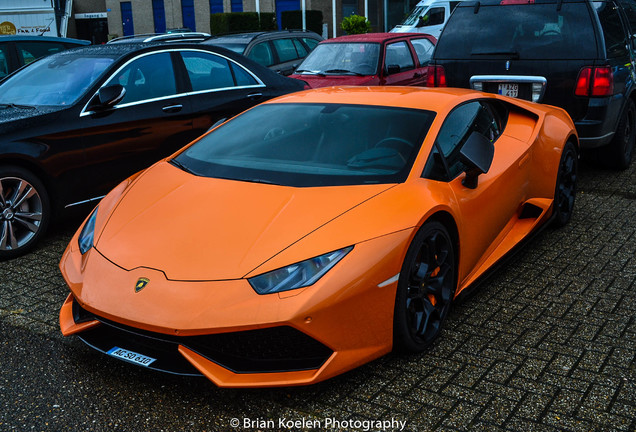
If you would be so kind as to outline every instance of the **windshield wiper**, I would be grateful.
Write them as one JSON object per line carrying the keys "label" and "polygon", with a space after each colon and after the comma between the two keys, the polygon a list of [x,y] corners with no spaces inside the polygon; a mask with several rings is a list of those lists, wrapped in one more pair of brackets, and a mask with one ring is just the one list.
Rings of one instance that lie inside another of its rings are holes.
{"label": "windshield wiper", "polygon": [[258,183],[276,185],[281,185],[279,184],[269,180],[258,178],[238,178],[235,180],[237,180],[254,183]]}
{"label": "windshield wiper", "polygon": [[349,70],[345,69],[332,69],[324,71],[324,73],[344,74],[351,74],[359,76],[364,76],[363,74]]}
{"label": "windshield wiper", "polygon": [[317,75],[321,76],[325,76],[323,75],[325,74],[320,71],[315,71],[303,69],[300,69],[295,71],[297,73],[305,73]]}
{"label": "windshield wiper", "polygon": [[176,167],[177,167],[188,173],[197,175],[196,174],[196,173],[184,165],[180,162],[175,159],[172,159],[168,161],[168,162]]}
{"label": "windshield wiper", "polygon": [[2,109],[11,108],[30,109],[36,109],[36,107],[35,106],[19,104],[9,103],[0,103],[0,108]]}

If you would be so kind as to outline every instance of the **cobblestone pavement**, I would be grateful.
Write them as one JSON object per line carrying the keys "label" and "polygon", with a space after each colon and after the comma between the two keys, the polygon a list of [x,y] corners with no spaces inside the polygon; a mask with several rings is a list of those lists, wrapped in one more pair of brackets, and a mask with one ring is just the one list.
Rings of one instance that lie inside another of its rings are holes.
{"label": "cobblestone pavement", "polygon": [[383,430],[383,424],[370,424],[370,420],[388,420],[386,431],[398,429],[397,422],[407,422],[404,430],[611,431],[636,431],[636,167],[635,163],[630,170],[618,173],[583,167],[573,222],[561,230],[547,229],[504,266],[471,297],[455,307],[440,338],[425,354],[408,356],[389,355],[334,379],[311,387],[257,390],[220,390],[204,379],[178,377],[149,371],[111,359],[89,349],[75,338],[62,338],[56,317],[67,291],[56,264],[74,229],[69,227],[51,235],[35,253],[0,265],[0,431],[61,430],[84,431],[218,431],[303,429],[310,430]]}

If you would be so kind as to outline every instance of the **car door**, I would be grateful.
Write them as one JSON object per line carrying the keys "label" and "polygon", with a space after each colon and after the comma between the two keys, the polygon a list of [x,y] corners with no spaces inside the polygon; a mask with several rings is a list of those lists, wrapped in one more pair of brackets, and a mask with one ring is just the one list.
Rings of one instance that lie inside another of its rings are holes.
{"label": "car door", "polygon": [[415,75],[419,75],[418,77],[414,77],[414,83],[411,85],[426,86],[427,78],[427,68],[434,50],[435,44],[428,39],[423,37],[419,38],[415,38],[409,39],[409,43],[411,44],[412,48],[416,55],[418,66]]}
{"label": "car door", "polygon": [[180,62],[188,81],[188,95],[192,113],[193,125],[193,131],[197,136],[204,133],[213,125],[219,121],[230,118],[264,100],[271,98],[269,91],[263,83],[255,74],[236,62],[222,55],[207,51],[191,49],[181,51],[179,55]]}
{"label": "car door", "polygon": [[192,119],[188,98],[182,83],[176,79],[173,58],[176,54],[167,51],[144,53],[128,61],[104,81],[104,85],[121,84],[126,90],[124,98],[112,108],[96,112],[84,110],[81,115],[83,128],[81,132],[83,137],[88,164],[86,169],[99,184],[93,190],[103,193],[113,186],[113,182],[127,177],[175,151],[192,140],[197,134],[193,132]]}
{"label": "car door", "polygon": [[399,41],[386,44],[385,49],[383,71],[384,79],[382,85],[416,85],[422,81],[422,73],[416,67],[416,63],[409,45],[406,40]]}
{"label": "car door", "polygon": [[[447,182],[459,206],[461,221],[459,225],[461,239],[469,239],[461,245],[460,274],[467,275],[467,270],[472,269],[490,253],[509,229],[522,204],[527,198],[528,179],[530,163],[530,147],[527,143],[506,135],[502,130],[507,114],[504,106],[485,101],[471,101],[455,108],[447,117],[437,137],[434,149],[425,168],[424,177]],[[473,132],[481,134],[494,144],[494,154],[492,164],[487,172],[479,176],[477,186],[473,189],[463,184],[466,168],[460,157],[461,148]]]}
{"label": "car door", "polygon": [[284,76],[288,76],[295,70],[302,60],[308,53],[306,49],[302,45],[296,38],[283,38],[279,39],[273,39],[271,42],[274,48],[277,58],[277,64],[271,67],[276,72]]}

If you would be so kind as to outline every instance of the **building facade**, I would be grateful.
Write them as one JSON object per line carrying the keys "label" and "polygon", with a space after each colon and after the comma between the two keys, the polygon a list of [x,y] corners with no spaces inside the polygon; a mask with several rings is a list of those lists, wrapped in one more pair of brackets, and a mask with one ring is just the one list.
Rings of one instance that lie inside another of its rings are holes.
{"label": "building facade", "polygon": [[[162,33],[169,29],[186,28],[195,31],[210,32],[210,14],[220,12],[275,12],[280,23],[280,12],[286,10],[302,10],[302,0],[105,0],[108,19],[109,34],[119,36],[144,33]],[[335,4],[336,35],[343,35],[340,25],[343,17],[353,14],[366,15],[371,23],[373,31],[388,31],[401,21],[415,4],[417,0],[367,0],[368,11],[365,11],[365,0],[305,0],[305,9],[310,10],[318,10],[322,11],[328,37],[333,37],[333,4]],[[75,0],[79,3],[91,0]]]}
{"label": "building facade", "polygon": [[[78,36],[87,34],[95,39],[96,28],[106,24],[108,37],[148,33],[161,33],[171,29],[187,28],[194,31],[210,32],[210,14],[221,12],[275,12],[280,23],[280,12],[287,10],[302,10],[302,0],[75,0],[73,4],[75,27]],[[343,35],[340,25],[343,17],[354,14],[367,16],[372,25],[372,31],[388,31],[401,21],[418,0],[350,0],[304,0],[306,10],[319,10],[323,12],[323,19],[327,36],[333,38],[335,21],[335,35]],[[70,33],[74,25],[69,25]],[[366,2],[368,10],[364,11]],[[335,18],[333,7],[335,3]]]}

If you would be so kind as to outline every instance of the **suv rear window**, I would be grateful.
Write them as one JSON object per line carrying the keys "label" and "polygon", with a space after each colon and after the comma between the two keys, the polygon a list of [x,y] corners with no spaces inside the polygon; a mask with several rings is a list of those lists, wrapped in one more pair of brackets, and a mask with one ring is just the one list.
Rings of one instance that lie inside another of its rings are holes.
{"label": "suv rear window", "polygon": [[562,3],[558,12],[556,3],[534,4],[481,5],[475,15],[475,5],[459,6],[449,20],[436,48],[435,58],[443,59],[485,58],[502,56],[524,59],[584,59],[596,57],[597,53],[594,33],[590,31],[591,18],[587,3]]}

